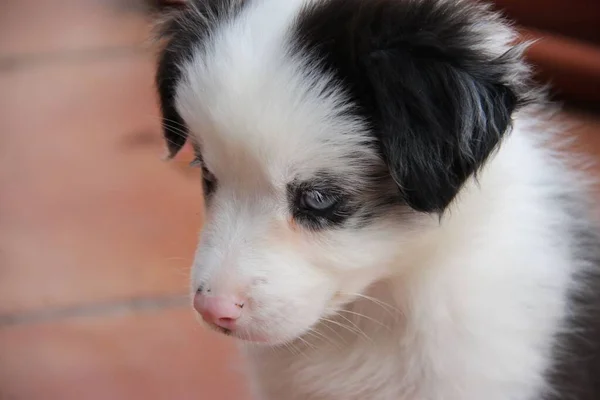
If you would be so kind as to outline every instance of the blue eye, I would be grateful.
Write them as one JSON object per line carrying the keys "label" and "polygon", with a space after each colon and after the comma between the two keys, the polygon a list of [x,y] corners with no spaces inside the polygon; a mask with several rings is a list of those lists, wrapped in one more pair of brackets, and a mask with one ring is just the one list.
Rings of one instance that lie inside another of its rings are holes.
{"label": "blue eye", "polygon": [[311,190],[303,193],[301,199],[301,207],[310,210],[321,211],[325,211],[335,206],[338,201],[336,197],[327,195],[315,190]]}

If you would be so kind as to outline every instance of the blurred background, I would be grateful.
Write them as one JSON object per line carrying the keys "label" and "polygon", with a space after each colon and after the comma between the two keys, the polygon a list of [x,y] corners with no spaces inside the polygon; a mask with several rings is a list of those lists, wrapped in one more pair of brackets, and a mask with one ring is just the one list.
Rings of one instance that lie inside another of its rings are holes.
{"label": "blurred background", "polygon": [[[0,400],[109,399],[174,399],[248,400],[237,354],[229,340],[202,330],[187,301],[187,272],[202,222],[202,197],[198,172],[186,166],[191,154],[186,152],[174,162],[163,163],[160,121],[153,85],[155,51],[149,43],[150,7],[161,6],[154,0],[89,0],[0,0]],[[565,106],[559,118],[570,123],[574,151],[584,151],[600,162],[600,0],[496,0],[496,5],[515,20],[524,37],[541,39],[527,53],[540,81],[553,83],[553,96]],[[600,168],[590,167],[589,173],[600,178]]]}

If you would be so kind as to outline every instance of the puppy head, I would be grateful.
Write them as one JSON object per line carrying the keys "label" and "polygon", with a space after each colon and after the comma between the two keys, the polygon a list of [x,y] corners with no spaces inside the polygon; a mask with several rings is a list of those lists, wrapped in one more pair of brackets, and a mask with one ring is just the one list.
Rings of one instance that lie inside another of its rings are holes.
{"label": "puppy head", "polygon": [[[437,216],[451,205],[465,182],[482,167],[509,129],[513,111],[529,99],[526,82],[527,72],[520,59],[520,49],[511,46],[513,32],[485,7],[469,1],[421,0],[288,0],[194,1],[167,26],[167,43],[159,64],[157,79],[169,152],[173,157],[188,139],[196,150],[198,164],[203,168],[207,216],[192,272],[192,288],[208,322],[237,337],[276,344],[294,339],[378,280],[402,270],[402,260],[408,258],[425,232],[436,227]],[[237,311],[226,305],[227,301],[240,307]]]}

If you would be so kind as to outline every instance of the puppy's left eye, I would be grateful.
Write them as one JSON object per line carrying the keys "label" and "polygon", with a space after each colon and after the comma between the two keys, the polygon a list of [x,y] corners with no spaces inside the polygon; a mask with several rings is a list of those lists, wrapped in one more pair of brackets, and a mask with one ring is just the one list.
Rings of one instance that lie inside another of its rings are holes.
{"label": "puppy's left eye", "polygon": [[323,212],[331,209],[338,203],[338,199],[336,197],[322,193],[321,191],[311,190],[303,193],[300,199],[300,204],[303,209],[310,211],[318,211]]}

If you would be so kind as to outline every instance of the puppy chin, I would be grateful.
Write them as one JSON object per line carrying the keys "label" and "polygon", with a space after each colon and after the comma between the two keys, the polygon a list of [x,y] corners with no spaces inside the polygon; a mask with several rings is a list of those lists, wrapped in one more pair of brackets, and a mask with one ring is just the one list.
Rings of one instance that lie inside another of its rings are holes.
{"label": "puppy chin", "polygon": [[259,346],[270,347],[276,347],[283,346],[296,340],[303,335],[302,334],[294,335],[287,335],[283,336],[275,335],[271,335],[263,333],[233,333],[231,332],[226,334],[245,344],[255,345]]}
{"label": "puppy chin", "polygon": [[259,333],[236,333],[229,331],[223,332],[227,335],[232,337],[242,342],[259,345],[270,346],[274,346],[280,344],[276,338],[269,337],[268,335]]}

